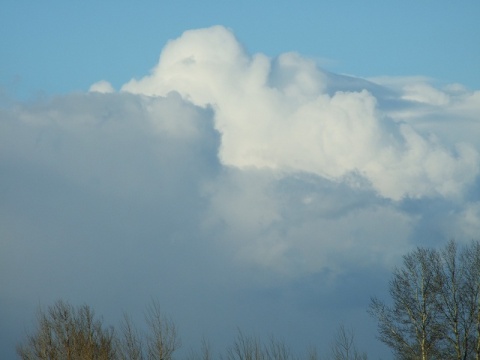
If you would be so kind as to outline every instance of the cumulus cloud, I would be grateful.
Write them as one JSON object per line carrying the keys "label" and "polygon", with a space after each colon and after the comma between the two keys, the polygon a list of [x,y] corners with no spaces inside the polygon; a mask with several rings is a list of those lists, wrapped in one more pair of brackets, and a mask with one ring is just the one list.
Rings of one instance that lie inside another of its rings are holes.
{"label": "cumulus cloud", "polygon": [[[480,93],[457,84],[442,86],[422,77],[362,79],[323,71],[315,62],[296,53],[284,53],[273,59],[261,54],[250,55],[229,29],[220,26],[188,31],[166,45],[150,75],[129,81],[117,93],[106,80],[93,84],[87,93],[65,95],[35,102],[11,104],[0,109],[0,225],[2,244],[0,259],[0,309],[15,304],[17,310],[4,317],[11,323],[17,323],[23,302],[49,301],[60,296],[100,304],[99,313],[121,298],[124,305],[141,308],[153,292],[167,308],[179,313],[185,328],[191,328],[187,315],[208,327],[213,316],[219,322],[228,318],[233,328],[250,318],[282,322],[267,311],[273,307],[299,310],[309,297],[320,297],[309,281],[321,282],[323,294],[339,290],[332,279],[350,279],[346,284],[359,282],[352,274],[383,274],[415,245],[433,245],[452,237],[469,240],[480,229],[479,176]],[[264,294],[259,288],[283,294],[283,289],[297,294],[294,300]],[[340,289],[344,298],[358,298],[358,289]],[[252,307],[238,304],[238,295],[247,304],[265,303],[253,316]],[[200,301],[206,310],[200,315],[195,301]],[[310,314],[303,314],[300,322],[312,321]],[[339,304],[334,299],[323,315]],[[216,335],[224,333],[225,327],[218,327]]]}
{"label": "cumulus cloud", "polygon": [[[216,157],[218,134],[212,127],[211,113],[184,102],[178,95],[173,93],[165,98],[151,98],[126,94],[108,94],[88,93],[56,98],[49,102],[19,108],[3,113],[1,152],[7,159],[13,157],[20,162],[35,165],[56,173],[74,183],[94,187],[119,196],[144,198],[158,188],[171,187],[170,192],[189,181],[189,172],[199,168],[206,173],[211,169],[204,163],[213,164]],[[160,172],[161,168],[177,170]]]}
{"label": "cumulus cloud", "polygon": [[[404,211],[402,201],[442,201],[442,208],[461,203],[463,195],[475,185],[479,169],[478,144],[473,140],[478,132],[478,92],[472,92],[457,84],[436,88],[429,80],[422,77],[361,79],[323,71],[311,60],[294,53],[281,54],[273,60],[261,54],[249,55],[230,30],[217,26],[212,28],[188,31],[165,46],[159,61],[150,74],[139,80],[130,80],[117,94],[106,80],[93,84],[88,93],[58,97],[46,102],[23,104],[3,110],[1,153],[7,163],[17,162],[24,167],[37,167],[69,183],[112,197],[143,204],[160,201],[173,224],[179,222],[172,217],[189,218],[201,238],[210,238],[233,259],[252,263],[287,274],[306,274],[326,267],[339,270],[351,263],[388,263],[392,257],[408,248],[426,216]],[[454,210],[469,230],[475,228],[475,205]],[[396,228],[387,241],[385,230]]]}
{"label": "cumulus cloud", "polygon": [[90,92],[109,93],[111,93],[115,91],[115,90],[111,84],[108,81],[102,80],[91,85],[89,89]]}
{"label": "cumulus cloud", "polygon": [[320,177],[301,174],[280,177],[270,170],[240,170],[230,169],[222,174],[212,190],[211,199],[208,211],[208,228],[218,230],[220,241],[233,252],[234,259],[268,268],[286,277],[295,277],[318,272],[326,269],[333,274],[341,273],[352,266],[363,266],[368,267],[373,265],[388,266],[393,260],[410,249],[409,241],[419,220],[417,216],[402,211],[391,204],[382,202],[370,193],[353,189],[348,185],[337,185]]}
{"label": "cumulus cloud", "polygon": [[[389,88],[382,84],[361,86],[361,81],[328,74],[317,67],[314,62],[292,53],[283,54],[272,60],[261,54],[249,55],[228,29],[218,26],[212,28],[188,31],[165,47],[152,73],[139,80],[132,80],[122,87],[122,91],[150,95],[164,95],[171,91],[177,91],[185,98],[200,106],[212,106],[215,110],[215,125],[222,135],[220,158],[224,164],[242,168],[248,167],[269,168],[288,172],[305,171],[339,182],[352,173],[359,173],[383,197],[399,200],[405,197],[442,196],[458,196],[477,177],[479,160],[478,151],[473,144],[458,142],[442,142],[415,127],[414,121],[399,121],[423,116],[431,108],[453,111],[460,104],[467,104],[473,95],[464,95],[460,100],[432,86],[426,81],[408,81],[396,83],[397,87]],[[396,95],[396,102],[403,105],[401,110],[384,101]],[[344,91],[331,91],[343,87]]]}
{"label": "cumulus cloud", "polygon": [[[442,208],[454,207],[459,222],[475,230],[476,204],[462,209],[462,197],[472,192],[479,170],[478,144],[473,140],[478,132],[478,94],[455,84],[437,88],[426,78],[380,78],[368,80],[324,72],[311,60],[294,53],[281,54],[273,60],[261,54],[249,55],[230,30],[217,26],[212,28],[188,31],[165,46],[158,62],[150,74],[139,80],[131,80],[116,94],[108,82],[101,81],[93,85],[88,93],[57,97],[45,102],[22,104],[2,110],[0,151],[4,162],[47,172],[49,178],[123,201],[146,205],[156,201],[162,204],[159,214],[169,214],[167,223],[179,224],[177,217],[192,222],[182,228],[194,229],[200,239],[210,238],[231,258],[295,276],[328,268],[339,270],[353,263],[387,264],[394,254],[405,252],[428,216],[403,209],[408,200],[424,204],[440,199]],[[394,228],[394,235],[385,232]]]}

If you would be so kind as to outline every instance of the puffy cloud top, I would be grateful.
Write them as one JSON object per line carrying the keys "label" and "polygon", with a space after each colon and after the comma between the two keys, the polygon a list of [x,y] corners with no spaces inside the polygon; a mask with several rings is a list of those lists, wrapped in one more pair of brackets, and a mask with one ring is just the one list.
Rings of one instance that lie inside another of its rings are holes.
{"label": "puffy cloud top", "polygon": [[113,87],[108,81],[102,80],[91,85],[89,89],[90,92],[109,93],[113,92],[115,91]]}
{"label": "puffy cloud top", "polygon": [[466,112],[457,110],[464,107],[476,97],[473,107],[480,108],[477,94],[468,94],[467,90],[444,91],[433,87],[424,79],[410,79],[407,84],[401,81],[369,82],[349,77],[330,74],[318,68],[314,62],[294,53],[285,53],[272,60],[262,54],[249,55],[230,30],[220,26],[210,28],[188,31],[179,38],[168,43],[151,74],[139,80],[132,80],[122,87],[122,91],[153,96],[163,96],[174,90],[198,106],[211,106],[215,112],[215,125],[222,135],[220,158],[224,164],[242,168],[250,167],[275,169],[282,172],[308,172],[337,182],[359,176],[382,197],[398,200],[406,197],[459,196],[479,173],[479,152],[474,144],[464,142],[459,139],[440,139],[418,125],[418,121],[437,116],[443,111],[450,112],[452,118]]}

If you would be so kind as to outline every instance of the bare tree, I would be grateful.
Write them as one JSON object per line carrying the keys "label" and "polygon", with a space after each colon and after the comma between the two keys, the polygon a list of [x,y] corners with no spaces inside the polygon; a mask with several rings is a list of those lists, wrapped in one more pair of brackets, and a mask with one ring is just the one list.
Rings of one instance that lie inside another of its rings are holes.
{"label": "bare tree", "polygon": [[379,339],[394,350],[399,359],[449,359],[464,360],[473,359],[480,360],[480,242],[474,242],[460,249],[455,241],[451,241],[440,251],[419,248],[404,257],[403,267],[394,271],[390,286],[390,293],[394,305],[388,306],[377,298],[372,299],[369,312],[378,319]]}
{"label": "bare tree", "polygon": [[119,354],[119,358],[122,360],[144,360],[143,352],[142,348],[143,346],[140,334],[133,324],[130,318],[127,314],[124,314],[123,320],[121,324],[121,333],[120,337],[117,341],[117,345]]}
{"label": "bare tree", "polygon": [[295,359],[290,349],[283,340],[279,340],[272,336],[266,344],[262,343],[257,337],[250,336],[246,336],[238,329],[238,335],[234,342],[227,350],[226,360],[291,360]]}
{"label": "bare tree", "polygon": [[439,271],[441,276],[440,301],[440,313],[443,318],[446,342],[445,347],[442,351],[443,357],[451,359],[463,360],[468,359],[473,349],[472,331],[475,325],[475,309],[477,309],[477,300],[479,279],[478,275],[471,276],[473,270],[469,255],[473,255],[472,250],[468,247],[459,253],[457,244],[452,239],[440,253],[442,262]]}
{"label": "bare tree", "polygon": [[265,355],[262,346],[258,338],[244,335],[239,329],[238,334],[234,342],[227,350],[227,360],[265,360]]}
{"label": "bare tree", "polygon": [[125,314],[121,326],[121,333],[117,340],[117,345],[119,358],[123,360],[171,360],[174,352],[181,346],[181,342],[177,332],[176,326],[172,320],[162,314],[159,303],[153,300],[145,312],[145,319],[147,327],[147,332],[139,332],[132,322],[129,316]]}
{"label": "bare tree", "polygon": [[76,308],[64,301],[58,301],[46,310],[39,308],[37,318],[38,323],[36,331],[32,334],[27,336],[26,342],[17,345],[17,352],[23,360],[119,360],[171,360],[174,352],[180,345],[180,340],[174,323],[160,312],[160,308],[157,302],[153,302],[147,309],[145,317],[148,328],[147,332],[141,333],[136,329],[129,317],[125,314],[121,326],[120,336],[114,336],[114,328],[104,328],[101,321],[95,318],[92,310],[86,305]]}
{"label": "bare tree", "polygon": [[116,353],[113,328],[104,328],[101,321],[94,318],[94,312],[86,305],[76,308],[69,304],[62,301],[58,301],[46,310],[39,308],[37,315],[38,326],[35,332],[27,336],[27,341],[17,347],[17,352],[22,359],[62,359],[73,360],[80,359],[84,360],[91,359],[106,360],[115,358]]}
{"label": "bare tree", "polygon": [[200,355],[192,354],[191,359],[192,360],[212,360],[213,357],[212,350],[210,343],[204,338],[202,338],[200,353]]}
{"label": "bare tree", "polygon": [[212,349],[210,343],[204,338],[202,338],[201,346],[200,349],[200,353],[196,352],[192,349],[186,358],[188,360],[212,360],[213,356]]}
{"label": "bare tree", "polygon": [[268,344],[264,348],[264,355],[265,359],[270,360],[290,360],[294,358],[292,354],[290,349],[284,341],[276,339],[272,336]]}
{"label": "bare tree", "polygon": [[419,248],[411,253],[404,256],[403,261],[403,267],[395,269],[393,273],[393,278],[390,283],[390,292],[393,302],[392,307],[373,297],[369,311],[378,321],[379,339],[391,348],[400,359],[418,359],[425,360],[442,357],[439,351],[439,345],[444,337],[444,327],[439,316],[439,297],[441,281],[438,271],[440,262],[439,253],[433,250]]}
{"label": "bare tree", "polygon": [[469,320],[465,326],[465,327],[469,329],[469,337],[473,355],[476,360],[480,360],[480,242],[473,242],[461,253],[461,261],[465,269],[464,272],[465,279],[462,290],[462,297],[464,297],[466,303],[465,308],[466,315]]}
{"label": "bare tree", "polygon": [[178,336],[176,327],[173,321],[162,314],[158,302],[153,301],[147,309],[146,316],[146,321],[149,328],[149,333],[146,338],[147,354],[147,359],[152,360],[172,360],[172,354],[179,348],[181,344],[179,336]]}
{"label": "bare tree", "polygon": [[331,347],[331,360],[367,360],[367,356],[366,353],[360,352],[357,348],[355,343],[354,334],[354,330],[346,329],[342,324],[337,331]]}

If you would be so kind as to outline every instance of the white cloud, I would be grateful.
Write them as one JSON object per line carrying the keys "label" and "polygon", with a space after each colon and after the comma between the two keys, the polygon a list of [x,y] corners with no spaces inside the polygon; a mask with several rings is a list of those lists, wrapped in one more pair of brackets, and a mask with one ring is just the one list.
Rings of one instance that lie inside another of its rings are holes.
{"label": "white cloud", "polygon": [[[402,199],[443,199],[445,209],[451,201],[462,203],[462,194],[476,179],[478,172],[478,144],[460,139],[478,133],[478,124],[472,116],[478,106],[478,95],[458,85],[436,89],[424,78],[376,79],[377,84],[360,79],[327,73],[317,68],[314,62],[292,52],[271,60],[260,54],[249,56],[230,31],[221,26],[208,29],[189,31],[167,45],[151,75],[124,85],[121,92],[77,94],[3,110],[0,148],[3,160],[29,167],[39,167],[69,183],[125,201],[146,204],[154,200],[162,203],[161,213],[179,216],[184,207],[191,209],[192,223],[184,228],[200,229],[198,237],[215,239],[232,258],[290,274],[314,272],[326,267],[339,269],[349,263],[387,263],[391,255],[403,252],[424,220],[401,209]],[[451,123],[457,114],[462,120],[460,129]],[[395,227],[395,232],[385,243],[386,231]],[[101,82],[91,87],[107,87],[108,83]],[[408,98],[412,91],[418,95],[418,99]],[[443,109],[445,117],[435,121]],[[378,224],[368,229],[360,230],[372,223]]]}
{"label": "white cloud", "polygon": [[[417,245],[434,245],[453,236],[461,240],[477,236],[479,227],[479,177],[480,92],[472,92],[459,85],[437,87],[427,78],[388,78],[369,80],[327,73],[299,54],[285,53],[272,60],[260,53],[250,57],[228,29],[218,27],[189,31],[167,44],[150,76],[130,81],[118,93],[105,81],[93,85],[88,93],[67,95],[30,103],[18,103],[0,109],[0,289],[0,306],[14,327],[27,318],[24,309],[61,297],[91,303],[100,313],[112,311],[111,303],[121,301],[117,317],[127,308],[142,309],[152,296],[158,296],[164,307],[180,317],[195,316],[197,329],[228,321],[214,330],[221,335],[250,319],[257,324],[288,323],[269,310],[275,305],[285,313],[298,315],[301,326],[313,320],[303,305],[316,301],[317,315],[338,320],[338,299],[370,298],[374,290],[406,251]],[[364,314],[366,308],[357,304],[343,310]],[[278,300],[285,289],[296,297]],[[187,318],[180,330],[193,331]],[[351,282],[327,281],[342,278]]]}
{"label": "white cloud", "polygon": [[[337,181],[356,173],[364,177],[381,196],[397,200],[406,197],[441,196],[459,196],[478,174],[479,155],[474,145],[466,143],[444,143],[432,139],[427,131],[417,130],[414,119],[425,115],[425,105],[455,113],[459,101],[452,100],[450,95],[433,87],[424,79],[413,78],[390,83],[396,85],[391,90],[371,85],[369,91],[357,88],[361,82],[330,75],[317,68],[314,62],[292,53],[284,54],[273,60],[261,54],[249,56],[228,29],[217,26],[212,28],[188,31],[165,47],[156,66],[149,75],[139,80],[133,80],[123,86],[122,91],[150,95],[163,95],[175,90],[198,106],[211,105],[215,112],[215,125],[222,135],[220,158],[224,164],[242,168],[249,167],[268,168],[289,172],[304,171]],[[404,103],[402,111],[391,111],[383,98],[376,98],[371,89],[383,91],[390,98],[397,92],[397,101]],[[335,88],[335,82],[348,89],[331,93],[328,88]],[[395,122],[409,117],[409,125]],[[349,80],[354,87],[348,91]],[[466,104],[469,100],[461,99],[461,103]]]}
{"label": "white cloud", "polygon": [[115,92],[115,90],[111,84],[108,81],[102,80],[90,85],[89,92],[109,93]]}
{"label": "white cloud", "polygon": [[316,176],[312,177],[303,175],[279,177],[274,171],[248,169],[238,170],[232,168],[222,174],[210,191],[211,199],[209,206],[207,228],[214,232],[220,246],[227,247],[237,261],[250,263],[269,269],[288,277],[295,277],[317,272],[327,269],[333,274],[341,273],[352,266],[363,266],[368,267],[374,264],[388,267],[396,259],[410,249],[409,240],[418,221],[417,216],[402,212],[391,204],[380,202],[370,194],[343,186],[337,186]]}
{"label": "white cloud", "polygon": [[450,231],[452,238],[459,239],[465,241],[477,240],[480,232],[480,201],[476,201],[478,202],[466,203],[465,205],[459,213],[455,215],[455,220],[454,225]]}

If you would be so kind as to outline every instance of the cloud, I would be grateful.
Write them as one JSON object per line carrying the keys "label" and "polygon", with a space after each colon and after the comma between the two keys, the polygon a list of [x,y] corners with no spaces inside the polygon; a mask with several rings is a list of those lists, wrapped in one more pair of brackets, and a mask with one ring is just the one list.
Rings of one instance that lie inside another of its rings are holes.
{"label": "cloud", "polygon": [[[460,196],[478,174],[479,152],[474,144],[459,142],[442,142],[415,127],[415,120],[424,116],[426,112],[440,109],[455,113],[456,108],[465,106],[474,97],[461,90],[462,96],[454,96],[431,86],[427,81],[411,81],[389,88],[380,83],[361,87],[362,81],[338,75],[333,76],[317,68],[314,62],[292,53],[283,54],[272,60],[261,54],[249,55],[228,29],[218,26],[212,28],[188,31],[179,38],[167,44],[151,74],[139,80],[132,80],[122,87],[122,91],[150,95],[164,95],[175,90],[198,106],[212,106],[215,110],[215,127],[222,135],[220,158],[224,164],[242,168],[248,167],[267,168],[288,172],[305,171],[336,181],[341,181],[353,173],[359,174],[383,197],[399,200],[405,197],[420,198],[426,196]],[[404,104],[401,110],[391,104],[392,96],[396,96],[397,104]],[[331,91],[343,87],[344,91]]]}
{"label": "cloud", "polygon": [[[474,116],[478,107],[478,94],[458,85],[436,88],[425,78],[381,78],[367,80],[325,72],[312,61],[294,53],[283,54],[272,60],[259,53],[250,57],[230,31],[222,27],[189,31],[167,44],[151,74],[140,80],[133,80],[124,85],[121,92],[101,92],[94,89],[111,89],[105,81],[94,84],[88,93],[68,95],[34,103],[20,104],[2,110],[0,151],[3,167],[10,177],[3,179],[13,191],[7,193],[3,212],[20,224],[11,211],[18,208],[20,218],[30,211],[36,212],[44,201],[49,217],[44,223],[55,223],[55,215],[75,224],[74,213],[60,211],[59,207],[88,209],[73,196],[72,204],[65,203],[69,190],[86,198],[96,197],[146,213],[153,209],[167,236],[187,238],[190,234],[221,251],[223,257],[242,265],[249,264],[294,277],[327,269],[340,273],[354,264],[385,265],[418,241],[417,237],[435,221],[454,211],[458,220],[442,233],[472,236],[476,228],[477,196],[466,201],[462,198],[476,193],[478,175],[478,144],[473,140],[478,132],[478,121]],[[6,232],[16,233],[9,220],[5,225]],[[412,211],[404,204],[414,204],[423,211]],[[428,204],[436,204],[439,210],[428,210]],[[33,205],[22,193],[32,194]],[[31,227],[28,215],[23,226]]]}
{"label": "cloud", "polygon": [[[195,107],[173,92],[164,98],[152,98],[124,93],[103,94],[93,92],[84,94],[72,94],[34,103],[22,104],[0,110],[0,173],[4,174],[0,180],[0,234],[1,238],[0,267],[1,306],[2,330],[2,348],[14,350],[14,342],[23,337],[22,329],[29,326],[37,303],[47,304],[60,297],[76,304],[86,302],[112,321],[120,320],[122,311],[141,313],[150,296],[160,297],[166,307],[178,301],[175,294],[192,290],[197,279],[190,266],[197,261],[203,264],[216,264],[216,257],[208,258],[208,239],[200,234],[201,215],[205,210],[204,189],[220,169],[218,159],[219,134],[213,129],[211,111]],[[203,265],[201,275],[210,274],[209,265]],[[101,306],[107,302],[118,304],[117,309]],[[158,296],[160,288],[173,296]]]}
{"label": "cloud", "polygon": [[[237,326],[271,335],[270,323],[280,332],[297,323],[304,333],[291,334],[291,341],[306,347],[317,340],[319,321],[327,329],[337,326],[340,316],[358,321],[358,327],[370,325],[366,341],[374,341],[374,328],[363,314],[369,297],[385,288],[390,268],[401,260],[401,255],[418,245],[436,245],[452,237],[469,241],[480,229],[479,155],[480,94],[457,84],[442,86],[422,77],[365,79],[325,72],[314,61],[292,52],[271,59],[261,54],[249,55],[230,30],[219,27],[188,31],[166,45],[154,70],[142,79],[129,81],[116,93],[106,80],[93,84],[88,92],[64,95],[34,102],[16,103],[0,108],[0,237],[0,310],[3,331],[13,343],[33,313],[24,310],[60,298],[88,303],[108,319],[119,319],[123,311],[132,311],[137,317],[152,296],[158,297],[166,312],[173,315],[187,341],[204,334],[230,342]],[[347,299],[364,299],[353,304]]]}
{"label": "cloud", "polygon": [[115,90],[111,84],[108,81],[102,80],[91,85],[89,89],[90,92],[109,93],[111,93],[115,91]]}
{"label": "cloud", "polygon": [[[209,171],[210,164],[215,165],[218,135],[211,125],[211,115],[209,111],[197,108],[185,102],[174,92],[165,98],[151,98],[126,94],[110,94],[88,93],[57,98],[47,103],[41,103],[4,113],[1,150],[4,157],[9,158],[14,157],[18,162],[34,165],[55,173],[74,183],[99,189],[117,196],[143,198],[162,187],[173,187],[168,191],[173,191],[190,178],[189,172],[202,168],[202,164],[209,163],[203,171]],[[160,172],[161,168],[177,170]]]}
{"label": "cloud", "polygon": [[302,174],[280,177],[272,170],[230,168],[224,172],[210,190],[210,200],[206,225],[213,233],[219,244],[237,261],[248,263],[271,270],[288,278],[327,270],[333,274],[343,272],[353,266],[388,265],[395,258],[409,250],[409,241],[418,221],[417,216],[403,212],[391,204],[383,202],[369,192],[353,189],[348,185],[339,185],[319,177]]}

